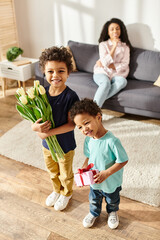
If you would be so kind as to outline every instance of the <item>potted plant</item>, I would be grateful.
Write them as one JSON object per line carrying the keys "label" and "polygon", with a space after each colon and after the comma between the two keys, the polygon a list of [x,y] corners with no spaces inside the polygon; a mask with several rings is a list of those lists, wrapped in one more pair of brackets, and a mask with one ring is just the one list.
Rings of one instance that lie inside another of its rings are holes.
{"label": "potted plant", "polygon": [[21,48],[17,47],[13,47],[9,48],[6,54],[6,56],[8,61],[12,61],[16,59],[17,57],[23,53],[23,50]]}

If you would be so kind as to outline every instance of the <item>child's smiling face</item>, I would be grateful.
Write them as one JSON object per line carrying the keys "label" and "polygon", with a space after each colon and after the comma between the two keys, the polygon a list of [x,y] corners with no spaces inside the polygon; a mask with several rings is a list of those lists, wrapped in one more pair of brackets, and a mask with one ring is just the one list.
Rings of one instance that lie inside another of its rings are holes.
{"label": "child's smiling face", "polygon": [[79,130],[81,130],[82,133],[87,136],[95,138],[99,138],[101,137],[100,135],[102,126],[101,121],[102,118],[100,114],[99,113],[95,116],[92,116],[87,113],[83,113],[75,116],[74,121]]}
{"label": "child's smiling face", "polygon": [[52,61],[48,61],[45,66],[45,73],[47,81],[50,83],[51,87],[56,88],[58,88],[63,89],[65,86],[65,82],[66,82],[69,75],[67,67],[65,62]]}

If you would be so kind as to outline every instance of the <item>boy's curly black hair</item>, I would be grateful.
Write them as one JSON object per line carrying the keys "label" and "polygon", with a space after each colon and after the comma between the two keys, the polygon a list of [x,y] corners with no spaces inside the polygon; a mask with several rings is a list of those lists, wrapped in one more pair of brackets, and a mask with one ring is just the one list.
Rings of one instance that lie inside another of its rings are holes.
{"label": "boy's curly black hair", "polygon": [[76,115],[80,114],[87,113],[92,116],[97,116],[97,115],[99,112],[102,116],[102,112],[101,109],[93,100],[86,98],[85,98],[80,101],[75,102],[71,109],[70,110],[70,117],[73,122],[74,122],[74,119]]}
{"label": "boy's curly black hair", "polygon": [[73,69],[72,60],[71,61],[72,56],[67,49],[68,48],[62,47],[64,46],[59,47],[53,46],[53,47],[46,49],[42,52],[40,57],[39,60],[39,64],[42,71],[43,73],[45,70],[45,66],[48,61],[55,61],[67,63],[66,64],[69,74]]}

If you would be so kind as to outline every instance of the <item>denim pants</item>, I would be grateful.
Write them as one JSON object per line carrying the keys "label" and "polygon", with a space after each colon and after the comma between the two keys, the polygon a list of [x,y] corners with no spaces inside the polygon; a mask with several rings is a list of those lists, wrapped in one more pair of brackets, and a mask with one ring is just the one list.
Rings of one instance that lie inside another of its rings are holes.
{"label": "denim pants", "polygon": [[117,211],[119,210],[120,196],[119,192],[122,190],[121,186],[114,191],[116,192],[110,193],[106,193],[101,190],[94,190],[91,186],[90,189],[89,197],[90,209],[90,213],[94,216],[96,217],[100,215],[102,206],[102,201],[104,196],[106,203],[106,209],[107,213],[111,213],[113,211]]}
{"label": "denim pants", "polygon": [[111,80],[110,80],[106,74],[95,74],[94,73],[93,78],[95,82],[98,86],[98,88],[96,92],[94,97],[94,101],[96,102],[99,107],[103,107],[102,106],[105,101],[106,100],[111,97],[117,93],[122,89],[126,87],[127,83],[127,81],[124,77],[118,76],[113,77]]}

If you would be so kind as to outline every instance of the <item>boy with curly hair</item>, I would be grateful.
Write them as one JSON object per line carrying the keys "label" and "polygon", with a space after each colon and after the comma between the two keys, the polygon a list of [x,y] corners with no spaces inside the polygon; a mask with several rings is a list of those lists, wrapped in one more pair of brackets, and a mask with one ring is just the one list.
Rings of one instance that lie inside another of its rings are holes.
{"label": "boy with curly hair", "polygon": [[[39,58],[40,62],[40,66],[42,70],[45,74],[47,80],[50,86],[46,87],[46,93],[50,104],[52,108],[53,117],[55,124],[55,128],[50,129],[51,125],[52,124],[48,121],[41,123],[42,119],[38,119],[32,126],[32,130],[38,132],[39,137],[42,139],[43,151],[44,158],[47,169],[50,175],[53,187],[53,192],[47,197],[46,202],[46,206],[54,206],[54,210],[61,210],[65,209],[69,201],[72,196],[73,188],[72,190],[74,176],[73,174],[72,165],[74,154],[74,150],[76,146],[74,135],[74,131],[75,125],[71,120],[69,114],[70,109],[75,102],[79,100],[77,94],[67,86],[66,87],[66,82],[69,75],[73,68],[72,64],[71,55],[66,48],[62,46],[63,47],[52,47],[44,50]],[[45,140],[48,136],[56,135],[59,143],[65,154],[64,159],[59,159],[58,162],[55,162],[50,153],[49,148]]]}
{"label": "boy with curly hair", "polygon": [[100,171],[94,177],[95,184],[90,186],[89,200],[90,204],[90,211],[88,215],[83,219],[83,226],[87,228],[91,227],[94,223],[97,217],[100,215],[102,206],[102,200],[104,196],[106,203],[106,210],[108,214],[108,226],[112,229],[117,228],[119,224],[119,220],[117,212],[119,210],[120,196],[123,174],[123,167],[128,163],[128,157],[119,139],[114,136],[109,130],[105,129],[102,123],[102,113],[100,107],[93,101],[89,99],[84,99],[75,103],[70,111],[70,115],[72,120],[81,131],[86,136],[84,144],[84,152],[86,159],[82,167],[82,168],[86,168],[90,163],[94,163],[93,169],[97,169]]}

